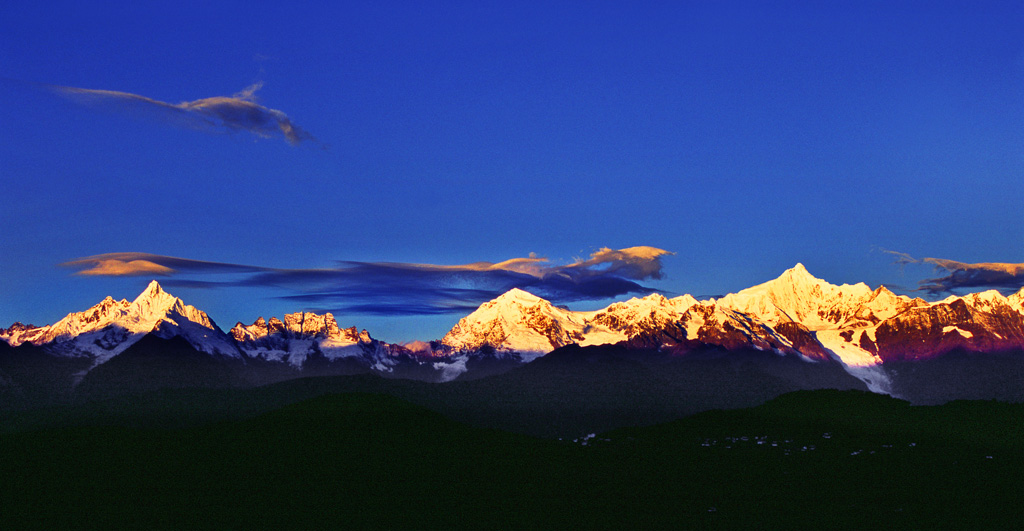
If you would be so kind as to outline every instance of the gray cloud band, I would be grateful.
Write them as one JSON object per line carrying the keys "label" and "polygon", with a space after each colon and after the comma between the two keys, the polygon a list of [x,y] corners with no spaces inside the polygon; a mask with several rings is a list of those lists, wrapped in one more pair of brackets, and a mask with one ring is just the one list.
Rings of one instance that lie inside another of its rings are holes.
{"label": "gray cloud band", "polygon": [[462,265],[356,262],[339,262],[337,267],[320,269],[280,269],[246,265],[202,261],[142,253],[113,253],[76,259],[61,265],[81,270],[75,274],[95,276],[166,276],[166,285],[196,288],[231,287],[273,287],[293,291],[286,298],[302,302],[309,309],[381,315],[423,315],[466,312],[512,288],[521,288],[558,303],[603,299],[634,293],[646,294],[657,291],[638,282],[662,277],[661,257],[672,253],[651,247],[633,247],[619,250],[601,249],[586,259],[563,265],[552,264],[541,258],[517,258],[497,263],[483,262]]}
{"label": "gray cloud band", "polygon": [[159,118],[195,128],[234,131],[246,131],[264,138],[280,135],[295,146],[305,141],[317,142],[314,137],[294,124],[286,114],[281,111],[265,107],[256,103],[255,93],[263,84],[257,83],[229,97],[214,97],[173,104],[126,92],[90,89],[51,85],[44,85],[51,90],[81,103],[90,104],[117,104],[129,110],[156,111]]}
{"label": "gray cloud band", "polygon": [[920,263],[931,264],[938,270],[947,271],[947,275],[921,280],[918,289],[936,295],[951,292],[958,289],[972,290],[985,289],[994,289],[1007,292],[1020,290],[1024,285],[1024,264],[1004,263],[966,263],[953,260],[934,258],[916,259],[907,254],[883,249],[883,251],[897,257],[896,262],[901,265]]}

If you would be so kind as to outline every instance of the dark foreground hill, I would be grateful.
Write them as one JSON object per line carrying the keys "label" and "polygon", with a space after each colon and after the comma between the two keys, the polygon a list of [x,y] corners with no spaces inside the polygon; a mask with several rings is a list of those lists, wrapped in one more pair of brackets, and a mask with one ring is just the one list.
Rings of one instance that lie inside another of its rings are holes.
{"label": "dark foreground hill", "polygon": [[397,397],[472,425],[552,438],[570,438],[626,426],[647,425],[674,420],[701,411],[755,406],[787,392],[824,388],[866,390],[865,384],[846,373],[838,363],[809,362],[799,357],[749,349],[728,351],[714,346],[683,357],[646,350],[625,349],[617,346],[565,347],[511,371],[474,380],[432,383],[362,374],[300,378],[254,388],[243,387],[223,363],[189,350],[183,341],[152,339],[144,349],[131,350],[87,374],[70,403],[34,411],[0,413],[0,431],[33,427],[80,424],[112,424],[143,427],[181,427],[219,420],[240,419],[326,393],[378,393]]}
{"label": "dark foreground hill", "polygon": [[[0,431],[23,426],[69,425],[77,417],[81,423],[117,423],[129,425],[184,426],[215,420],[239,419],[325,393],[368,392],[395,396],[469,424],[546,437],[575,437],[592,432],[670,421],[705,410],[750,407],[791,391],[821,389],[867,389],[866,385],[833,359],[811,361],[798,354],[744,347],[729,348],[692,342],[683,349],[663,350],[625,345],[565,346],[524,365],[493,353],[466,361],[476,377],[435,384],[408,378],[412,365],[394,373],[372,372],[347,359],[307,363],[302,370],[285,369],[264,360],[217,357],[194,349],[183,337],[162,338],[149,334],[107,362],[91,368],[89,358],[60,357],[27,343],[15,348],[0,342]],[[959,349],[926,360],[896,361],[887,364],[885,376],[894,395],[918,405],[934,405],[957,399],[996,399],[1009,402],[1024,402],[1024,351],[975,352]]]}
{"label": "dark foreground hill", "polygon": [[855,391],[810,391],[789,394],[752,409],[706,412],[673,423],[614,431],[573,442],[540,439],[467,426],[390,396],[356,394],[322,396],[246,419],[178,429],[150,429],[92,425],[13,433],[0,436],[0,525],[4,528],[324,528],[653,528],[1008,528],[1022,517],[1020,475],[1024,445],[1019,436],[1024,407],[991,402],[961,402],[922,408],[886,397]]}

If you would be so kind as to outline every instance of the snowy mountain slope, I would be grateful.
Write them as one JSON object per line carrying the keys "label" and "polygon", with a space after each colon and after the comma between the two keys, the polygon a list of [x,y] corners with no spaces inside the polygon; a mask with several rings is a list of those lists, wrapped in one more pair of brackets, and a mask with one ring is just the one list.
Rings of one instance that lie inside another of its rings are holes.
{"label": "snowy mountain slope", "polygon": [[867,347],[875,350],[880,358],[886,361],[932,358],[939,354],[959,348],[971,351],[996,351],[1024,348],[1024,315],[1005,297],[996,292],[986,292],[982,294],[973,294],[962,297],[953,297],[922,307],[914,308],[881,323],[874,331],[874,336],[865,342]]}
{"label": "snowy mountain slope", "polygon": [[80,335],[95,332],[109,326],[116,324],[125,317],[131,305],[127,300],[116,301],[108,296],[98,304],[82,312],[72,312],[54,324],[41,327],[24,327],[17,323],[3,335],[5,340],[14,347],[26,342],[38,345],[64,340],[71,340]]}
{"label": "snowy mountain slope", "polygon": [[669,299],[659,294],[614,303],[602,310],[578,312],[556,307],[549,302],[522,290],[514,289],[482,305],[478,309],[459,321],[441,340],[444,345],[457,351],[473,350],[488,346],[500,351],[528,353],[533,357],[569,344],[592,345],[610,344],[628,340],[645,332],[658,331],[678,321],[686,310],[698,302],[690,295]]}
{"label": "snowy mountain slope", "polygon": [[356,327],[341,329],[332,313],[295,312],[284,316],[283,320],[272,316],[268,321],[261,316],[251,325],[236,324],[230,331],[231,337],[247,358],[270,363],[265,367],[275,367],[293,375],[327,375],[360,371],[370,371],[386,376],[431,381],[451,381],[467,371],[467,356],[458,357],[442,349],[436,351],[431,343],[421,342],[410,348],[373,339],[366,330],[359,331]]}
{"label": "snowy mountain slope", "polygon": [[156,281],[152,281],[132,303],[125,300],[117,301],[109,297],[85,311],[71,313],[52,325],[1,332],[0,337],[13,346],[27,342],[44,347],[49,353],[62,356],[95,358],[95,365],[103,363],[122,352],[147,334],[152,333],[161,338],[181,337],[199,351],[231,358],[239,358],[240,354],[232,342],[205,313],[164,291]]}
{"label": "snowy mountain slope", "polygon": [[912,307],[928,305],[925,301],[897,295],[882,287],[873,291],[865,283],[836,285],[831,284],[810,274],[803,265],[798,263],[775,279],[724,297],[718,301],[718,306],[746,314],[768,324],[774,324],[787,321],[799,322],[810,330],[825,330],[861,326],[879,322]]}
{"label": "snowy mountain slope", "polygon": [[632,298],[626,301],[614,303],[602,310],[581,313],[587,323],[584,332],[584,339],[579,343],[583,346],[615,343],[628,340],[646,333],[664,331],[679,321],[687,310],[699,303],[690,294],[670,299],[658,294],[652,294],[642,298]]}
{"label": "snowy mountain slope", "polygon": [[[761,350],[770,350],[782,353],[794,353],[810,359],[826,359],[827,355],[815,346],[816,342],[810,339],[809,331],[801,324],[791,321],[783,321],[774,327],[752,315],[722,307],[712,299],[691,307],[682,317],[678,326],[685,330],[685,340],[735,349],[749,347]],[[807,348],[796,348],[808,344]]]}
{"label": "snowy mountain slope", "polygon": [[637,348],[654,348],[683,354],[698,345],[713,345],[732,350],[748,348],[800,356],[809,360],[837,361],[876,392],[891,392],[891,381],[883,366],[886,360],[928,359],[958,348],[980,351],[1024,348],[1024,289],[1006,298],[994,290],[935,302],[898,295],[881,286],[873,290],[863,283],[835,285],[811,275],[801,263],[774,279],[720,298],[698,301],[689,295],[668,299],[658,294],[616,303],[600,311],[571,312],[520,290],[511,290],[462,319],[441,341],[451,349],[466,351],[489,346],[502,351],[530,352],[533,357],[572,343],[583,346],[618,343]]}

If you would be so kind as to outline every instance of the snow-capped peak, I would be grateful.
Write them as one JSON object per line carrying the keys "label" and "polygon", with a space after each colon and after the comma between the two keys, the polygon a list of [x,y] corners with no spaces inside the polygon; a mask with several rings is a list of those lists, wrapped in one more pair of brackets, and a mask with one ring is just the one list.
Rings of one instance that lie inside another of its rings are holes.
{"label": "snow-capped peak", "polygon": [[793,267],[786,270],[777,278],[759,285],[740,291],[739,294],[750,293],[765,293],[780,299],[790,294],[802,297],[816,297],[819,293],[824,294],[834,292],[837,288],[851,294],[862,295],[871,291],[865,284],[861,283],[852,286],[848,285],[837,286],[814,276],[808,271],[802,263],[798,263]]}
{"label": "snow-capped peak", "polygon": [[491,302],[507,304],[513,302],[525,305],[534,305],[540,303],[547,303],[548,301],[521,289],[517,288],[513,288],[491,301]]}
{"label": "snow-capped peak", "polygon": [[[131,304],[130,314],[141,322],[147,322],[166,314],[177,303],[182,301],[162,289],[158,282],[154,280],[147,287]],[[185,306],[182,302],[181,306]]]}
{"label": "snow-capped peak", "polygon": [[235,357],[239,354],[224,334],[206,314],[164,291],[156,281],[152,281],[141,294],[130,303],[126,300],[117,301],[108,296],[87,311],[71,313],[52,325],[40,328],[30,336],[24,334],[22,339],[37,345],[48,345],[53,352],[64,355],[94,357],[99,364],[122,352],[147,334],[154,333],[161,337],[181,336],[201,351]]}
{"label": "snow-capped peak", "polygon": [[519,352],[545,353],[551,350],[580,340],[585,323],[583,318],[575,312],[552,306],[548,301],[517,288],[513,289],[482,305],[454,326],[442,340],[444,344],[456,349],[475,349],[485,345],[501,350],[510,350]]}
{"label": "snow-capped peak", "polygon": [[790,321],[798,322],[812,329],[829,328],[846,319],[862,301],[868,300],[873,292],[865,283],[834,285],[811,275],[802,264],[798,263],[777,278],[723,297],[719,302],[720,307],[754,316],[769,324]]}
{"label": "snow-capped peak", "polygon": [[817,281],[821,280],[811,275],[802,263],[798,262],[793,267],[788,269],[783,272],[782,277],[803,278],[813,281]]}
{"label": "snow-capped peak", "polygon": [[150,298],[157,297],[163,294],[167,294],[160,285],[157,280],[152,280],[136,299],[137,300],[145,298]]}

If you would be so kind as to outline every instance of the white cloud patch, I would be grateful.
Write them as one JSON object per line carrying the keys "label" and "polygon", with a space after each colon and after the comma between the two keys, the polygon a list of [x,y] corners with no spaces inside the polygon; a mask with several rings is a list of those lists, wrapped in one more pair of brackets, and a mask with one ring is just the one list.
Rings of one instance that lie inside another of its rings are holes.
{"label": "white cloud patch", "polygon": [[437,362],[432,364],[433,368],[441,372],[440,382],[446,382],[453,381],[468,370],[467,366],[468,356],[461,356],[454,359],[450,362]]}

